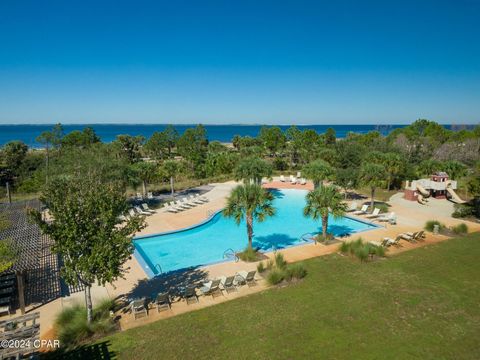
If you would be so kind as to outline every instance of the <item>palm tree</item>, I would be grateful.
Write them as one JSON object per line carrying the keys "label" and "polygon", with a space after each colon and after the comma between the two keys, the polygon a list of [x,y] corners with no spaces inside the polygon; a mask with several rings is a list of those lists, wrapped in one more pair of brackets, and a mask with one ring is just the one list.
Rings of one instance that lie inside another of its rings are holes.
{"label": "palm tree", "polygon": [[343,201],[343,197],[336,186],[322,186],[308,193],[306,197],[306,205],[304,208],[304,215],[312,218],[315,220],[321,219],[322,223],[322,233],[324,241],[327,241],[328,218],[331,213],[335,219],[344,215],[347,209],[347,204]]}
{"label": "palm tree", "polygon": [[400,154],[393,153],[386,153],[383,159],[382,164],[384,166],[387,173],[387,180],[386,189],[389,191],[394,179],[401,173],[404,168],[404,161]]}
{"label": "palm tree", "polygon": [[253,228],[253,221],[263,222],[266,218],[275,214],[275,209],[272,205],[273,195],[257,184],[246,184],[242,185],[239,185],[231,191],[230,195],[227,199],[227,204],[222,214],[226,217],[233,217],[238,226],[243,219],[246,219],[248,242],[248,250],[252,250]]}
{"label": "palm tree", "polygon": [[164,176],[169,178],[170,180],[171,196],[174,197],[174,181],[177,176],[183,171],[183,163],[178,161],[172,160],[166,160],[161,168],[161,172]]}
{"label": "palm tree", "polygon": [[241,180],[245,183],[252,181],[260,185],[263,177],[270,178],[272,174],[273,170],[272,166],[267,162],[255,156],[251,156],[243,159],[238,164],[234,170],[235,180]]}
{"label": "palm tree", "polygon": [[364,163],[360,170],[360,180],[362,184],[369,187],[371,191],[371,203],[370,207],[372,212],[374,207],[374,200],[375,192],[376,188],[382,186],[387,179],[387,174],[384,166],[379,164],[371,163]]}
{"label": "palm tree", "polygon": [[315,189],[319,187],[325,179],[329,179],[334,174],[334,170],[331,165],[329,165],[326,161],[322,160],[316,160],[304,166],[302,170],[304,176],[312,180],[314,184]]}

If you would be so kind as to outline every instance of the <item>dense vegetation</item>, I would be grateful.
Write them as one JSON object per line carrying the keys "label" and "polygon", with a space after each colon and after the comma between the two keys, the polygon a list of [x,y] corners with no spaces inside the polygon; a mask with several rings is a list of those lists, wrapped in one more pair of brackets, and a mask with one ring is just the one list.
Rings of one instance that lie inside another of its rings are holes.
{"label": "dense vegetation", "polygon": [[335,255],[316,258],[304,262],[308,275],[302,281],[284,288],[275,288],[256,294],[184,314],[112,335],[100,341],[107,344],[112,356],[119,359],[149,359],[159,357],[177,359],[222,359],[226,357],[237,359],[296,359],[300,358],[351,359],[406,359],[410,358],[431,359],[478,359],[480,355],[478,344],[478,330],[480,322],[480,310],[478,306],[480,238],[479,233],[403,253],[384,261],[376,261],[366,265],[353,258]]}
{"label": "dense vegetation", "polygon": [[140,136],[118,135],[113,143],[102,143],[91,128],[63,134],[61,125],[55,126],[51,131],[40,134],[38,139],[46,148],[42,150],[30,149],[20,141],[12,141],[1,147],[0,184],[4,196],[6,182],[10,184],[17,198],[25,196],[38,194],[52,178],[67,174],[83,174],[94,169],[103,181],[119,181],[130,193],[136,189],[145,192],[170,191],[215,179],[250,179],[258,183],[262,177],[269,177],[274,173],[302,171],[303,176],[313,180],[317,188],[325,180],[333,181],[342,189],[356,189],[371,196],[372,200],[401,187],[403,181],[427,176],[436,171],[445,171],[454,179],[459,180],[462,196],[473,200],[468,206],[458,206],[455,216],[463,217],[480,214],[480,126],[469,129],[448,130],[433,121],[419,120],[404,128],[396,129],[385,137],[375,130],[365,134],[349,133],[346,138],[338,140],[332,128],[320,135],[313,130],[300,130],[293,126],[283,133],[279,127],[263,127],[257,137],[233,137],[231,145],[208,141],[205,128],[199,125],[179,135],[172,125],[146,139]]}

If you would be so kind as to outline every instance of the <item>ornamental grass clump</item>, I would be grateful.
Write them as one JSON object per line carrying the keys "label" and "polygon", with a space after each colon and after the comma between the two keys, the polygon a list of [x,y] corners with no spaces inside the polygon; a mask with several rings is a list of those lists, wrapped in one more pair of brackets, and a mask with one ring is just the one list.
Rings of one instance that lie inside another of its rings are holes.
{"label": "ornamental grass clump", "polygon": [[301,279],[307,275],[307,271],[302,263],[288,264],[284,257],[282,253],[277,253],[272,261],[270,258],[265,265],[262,261],[257,267],[257,270],[261,273],[266,273],[266,277],[268,284],[273,285],[277,285],[283,282],[289,282]]}
{"label": "ornamental grass clump", "polygon": [[357,240],[349,242],[344,242],[339,246],[339,250],[341,254],[347,255],[358,258],[362,262],[366,262],[375,258],[380,258],[385,256],[385,249],[383,246],[379,246],[369,243],[365,243],[362,238],[357,239]]}
{"label": "ornamental grass clump", "polygon": [[461,223],[457,225],[452,227],[451,229],[453,232],[454,233],[458,235],[463,234],[467,234],[468,232],[468,227],[465,223]]}

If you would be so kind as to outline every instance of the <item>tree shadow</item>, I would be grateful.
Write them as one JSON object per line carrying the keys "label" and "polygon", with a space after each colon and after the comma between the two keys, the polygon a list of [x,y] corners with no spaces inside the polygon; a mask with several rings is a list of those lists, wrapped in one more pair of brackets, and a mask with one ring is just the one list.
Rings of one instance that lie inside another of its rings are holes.
{"label": "tree shadow", "polygon": [[350,227],[343,225],[332,224],[328,226],[328,233],[336,235],[334,236],[336,237],[340,237],[340,238],[349,236],[352,234],[352,230]]}
{"label": "tree shadow", "polygon": [[277,189],[271,188],[266,190],[271,193],[275,198],[279,198],[280,199],[285,197],[285,194],[281,191]]}
{"label": "tree shadow", "polygon": [[163,293],[168,292],[172,298],[182,297],[184,289],[188,286],[200,287],[207,280],[208,272],[197,267],[192,267],[190,268],[178,270],[158,275],[152,278],[140,280],[133,289],[122,297],[126,306],[131,300],[141,298],[154,299],[158,293]]}
{"label": "tree shadow", "polygon": [[298,244],[298,238],[294,238],[284,234],[275,233],[270,235],[254,237],[254,239],[252,244],[254,248],[260,248],[263,250],[267,250],[279,249]]}
{"label": "tree shadow", "polygon": [[92,344],[86,345],[82,345],[74,349],[70,350],[59,350],[48,352],[42,353],[41,358],[50,360],[54,359],[75,360],[82,360],[86,359],[93,360],[105,360],[116,359],[115,353],[109,350],[110,342],[108,341],[103,341],[103,342]]}

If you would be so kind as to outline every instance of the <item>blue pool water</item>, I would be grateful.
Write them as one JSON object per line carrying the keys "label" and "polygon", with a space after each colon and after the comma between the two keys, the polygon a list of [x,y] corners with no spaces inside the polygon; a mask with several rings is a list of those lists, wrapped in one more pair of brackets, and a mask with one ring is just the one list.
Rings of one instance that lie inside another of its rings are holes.
{"label": "blue pool water", "polygon": [[[159,264],[164,272],[209,264],[222,261],[225,250],[230,248],[236,251],[244,249],[247,244],[246,224],[242,222],[238,227],[233,219],[226,218],[219,212],[209,220],[197,226],[185,230],[138,238],[134,238],[135,255],[150,276],[158,274],[155,264]],[[276,214],[262,223],[254,223],[254,238],[253,245],[264,251],[283,248],[306,243],[302,238],[304,234],[321,232],[321,222],[302,216],[304,211],[306,190],[274,190]],[[336,219],[332,217],[329,221],[328,231],[338,236],[376,228],[377,226],[369,223],[363,222],[347,217]]]}

